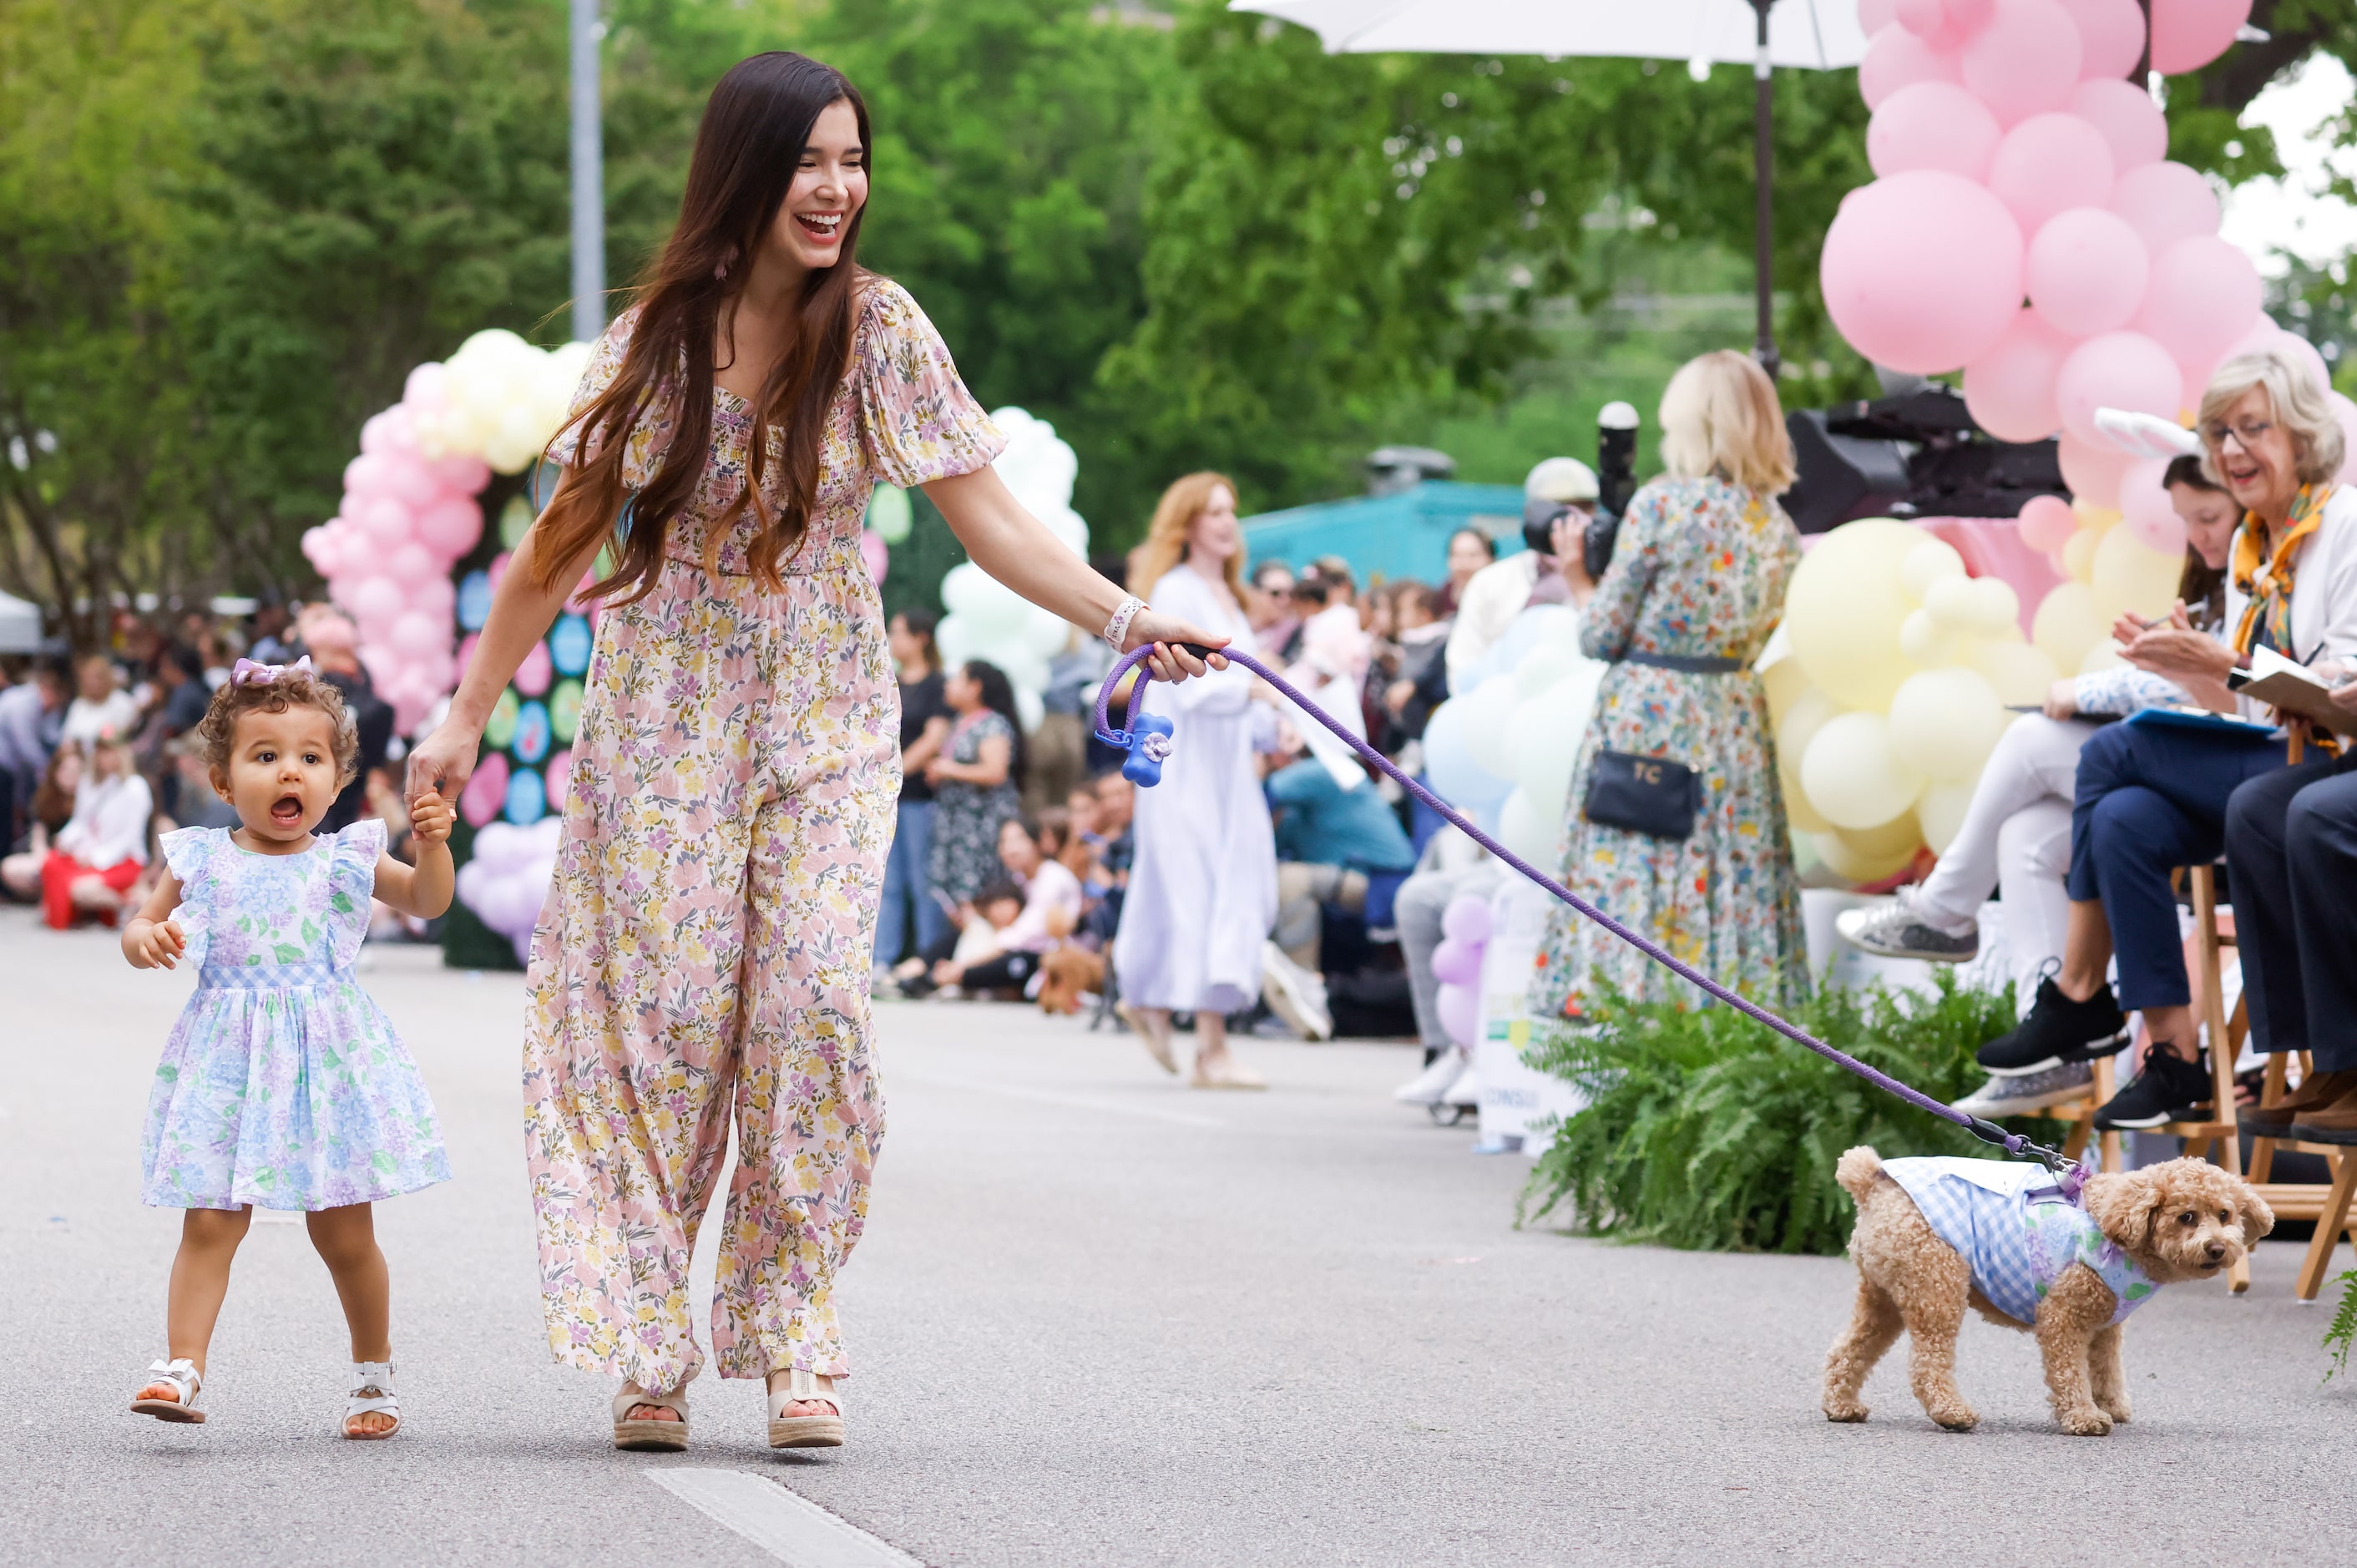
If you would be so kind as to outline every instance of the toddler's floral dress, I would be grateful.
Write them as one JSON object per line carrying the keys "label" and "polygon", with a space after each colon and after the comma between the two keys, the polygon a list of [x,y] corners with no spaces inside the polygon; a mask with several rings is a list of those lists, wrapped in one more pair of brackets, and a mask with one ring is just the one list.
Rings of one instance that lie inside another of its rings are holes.
{"label": "toddler's floral dress", "polygon": [[353,971],[370,919],[374,876],[385,843],[383,823],[371,819],[316,839],[303,853],[271,856],[241,849],[226,829],[188,828],[163,835],[162,849],[183,893],[178,911],[198,986],[173,1030],[153,1083],[143,1145],[145,1204],[162,1208],[317,1210],[392,1197],[450,1177],[432,1104],[414,1062],[384,1014],[358,983]]}

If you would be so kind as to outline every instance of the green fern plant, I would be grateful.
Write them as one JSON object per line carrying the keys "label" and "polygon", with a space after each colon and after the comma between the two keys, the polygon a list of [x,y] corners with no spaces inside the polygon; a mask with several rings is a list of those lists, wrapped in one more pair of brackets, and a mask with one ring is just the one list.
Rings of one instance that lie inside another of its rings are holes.
{"label": "green fern plant", "polygon": [[[1578,1084],[1588,1103],[1562,1122],[1521,1196],[1517,1223],[1534,1222],[1565,1207],[1584,1232],[1688,1249],[1836,1254],[1846,1246],[1853,1208],[1833,1177],[1838,1155],[1853,1145],[1870,1143],[1885,1155],[1994,1154],[1963,1129],[1926,1114],[1726,1006],[1689,1009],[1608,999],[1587,1026],[1550,1030],[1526,1053],[1533,1065]],[[1943,971],[1932,993],[1822,989],[1792,1020],[1819,1038],[1944,1102],[1961,1097],[1983,1081],[1973,1053],[2016,1021],[2011,993],[1962,989]],[[2044,1143],[2059,1134],[2055,1122],[2021,1123]]]}
{"label": "green fern plant", "polygon": [[2347,1371],[2353,1341],[2357,1341],[2357,1269],[2340,1274],[2335,1282],[2343,1287],[2341,1298],[2334,1316],[2323,1338],[2323,1348],[2332,1354],[2324,1380],[2329,1382],[2335,1374]]}

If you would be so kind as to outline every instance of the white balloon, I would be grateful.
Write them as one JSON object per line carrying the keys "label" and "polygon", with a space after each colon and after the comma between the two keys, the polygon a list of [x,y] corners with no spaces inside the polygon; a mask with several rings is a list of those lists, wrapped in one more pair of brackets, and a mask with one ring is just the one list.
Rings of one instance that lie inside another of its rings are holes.
{"label": "white balloon", "polygon": [[1019,727],[1027,735],[1036,733],[1044,720],[1044,702],[1037,691],[1026,686],[1017,685],[1014,693]]}
{"label": "white balloon", "polygon": [[1903,766],[1931,779],[1946,782],[1972,780],[2014,715],[2008,714],[1989,681],[1967,668],[1946,668],[1921,671],[1905,682],[1892,699],[1889,719],[1889,738],[1894,755]]}
{"label": "white balloon", "polygon": [[985,639],[976,624],[968,617],[952,612],[942,618],[935,627],[935,641],[944,667],[953,667],[983,655]]}
{"label": "white balloon", "polygon": [[1526,652],[1514,668],[1513,678],[1520,693],[1531,696],[1544,692],[1573,672],[1581,661],[1575,653],[1557,645],[1543,643]]}
{"label": "white balloon", "polygon": [[1499,812],[1498,839],[1511,853],[1541,868],[1550,865],[1560,848],[1564,831],[1563,813],[1544,811],[1520,788],[1508,795]]}
{"label": "white balloon", "polygon": [[1506,748],[1513,711],[1521,697],[1512,676],[1493,676],[1463,701],[1465,705],[1464,744],[1469,758],[1485,772],[1502,779],[1512,776]]}
{"label": "white balloon", "polygon": [[1510,775],[1528,800],[1542,813],[1561,821],[1566,809],[1569,787],[1602,671],[1599,664],[1576,671],[1537,695],[1520,702],[1512,714],[1506,749]]}

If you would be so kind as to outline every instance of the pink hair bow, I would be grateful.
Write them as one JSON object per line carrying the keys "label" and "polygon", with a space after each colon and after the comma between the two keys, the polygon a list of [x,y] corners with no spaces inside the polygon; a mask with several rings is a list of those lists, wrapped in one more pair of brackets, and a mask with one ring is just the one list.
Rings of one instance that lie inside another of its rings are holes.
{"label": "pink hair bow", "polygon": [[264,685],[273,683],[285,675],[297,673],[307,676],[313,673],[312,660],[306,654],[290,665],[275,665],[242,658],[237,660],[231,671],[231,685]]}

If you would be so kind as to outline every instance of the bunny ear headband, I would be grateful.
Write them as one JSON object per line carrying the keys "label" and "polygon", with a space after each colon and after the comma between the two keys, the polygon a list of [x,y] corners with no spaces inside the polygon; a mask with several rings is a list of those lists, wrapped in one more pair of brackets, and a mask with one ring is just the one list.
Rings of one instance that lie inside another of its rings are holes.
{"label": "bunny ear headband", "polygon": [[275,665],[241,658],[235,663],[231,677],[231,685],[266,685],[274,683],[284,676],[296,675],[311,676],[314,672],[311,660],[307,654],[290,664]]}
{"label": "bunny ear headband", "polygon": [[2140,458],[2161,459],[2201,454],[2203,445],[2198,434],[2165,418],[2148,413],[2103,407],[2096,410],[2093,424],[2114,449]]}

